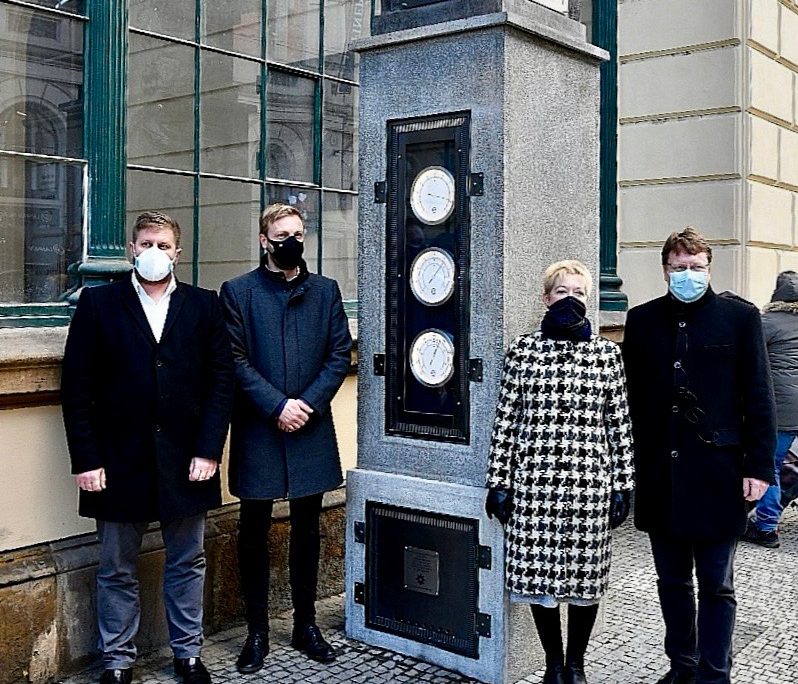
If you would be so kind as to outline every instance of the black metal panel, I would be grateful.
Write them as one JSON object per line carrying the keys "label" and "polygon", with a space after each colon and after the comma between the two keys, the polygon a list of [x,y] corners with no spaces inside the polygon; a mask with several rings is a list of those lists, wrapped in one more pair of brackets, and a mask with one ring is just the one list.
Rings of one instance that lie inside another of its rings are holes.
{"label": "black metal panel", "polygon": [[444,650],[471,658],[479,658],[479,632],[485,630],[479,627],[478,598],[478,521],[388,505],[375,502],[366,502],[366,577],[365,622],[367,627],[431,645]]}
{"label": "black metal panel", "polygon": [[[470,112],[460,112],[436,116],[388,122],[388,163],[386,225],[387,234],[386,261],[386,433],[430,440],[469,443],[469,420],[470,244],[469,156],[470,150]],[[419,250],[408,237],[420,233],[424,239],[422,244],[439,248],[449,253],[455,263],[455,286],[453,295],[441,306],[426,306],[413,296],[409,284],[410,267]],[[447,169],[455,180],[455,208],[446,221],[432,226],[423,224],[414,217],[409,205],[410,188],[415,177],[422,168],[438,165]],[[408,355],[411,343],[420,331],[431,328],[443,331],[450,339],[455,349],[454,372],[444,386],[431,388],[418,381],[411,372]]]}

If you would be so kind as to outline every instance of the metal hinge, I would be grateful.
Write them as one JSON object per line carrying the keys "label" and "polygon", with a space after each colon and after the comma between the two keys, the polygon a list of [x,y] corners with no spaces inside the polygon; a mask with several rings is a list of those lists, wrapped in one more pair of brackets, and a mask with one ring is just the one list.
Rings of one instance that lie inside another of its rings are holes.
{"label": "metal hinge", "polygon": [[484,174],[480,172],[478,173],[471,173],[469,179],[468,196],[484,196]]}
{"label": "metal hinge", "polygon": [[479,568],[489,570],[492,568],[492,551],[490,546],[478,545],[477,563]]}
{"label": "metal hinge", "polygon": [[386,357],[384,353],[374,354],[373,359],[373,374],[376,376],[385,376],[385,367]]}
{"label": "metal hinge", "polygon": [[386,181],[378,181],[374,183],[374,202],[378,204],[385,204],[387,200],[387,185]]}
{"label": "metal hinge", "polygon": [[365,543],[365,523],[362,521],[354,521],[354,538],[356,542],[361,544]]}
{"label": "metal hinge", "polygon": [[357,604],[364,605],[365,601],[365,587],[364,583],[356,582],[354,586],[354,602]]}
{"label": "metal hinge", "polygon": [[491,630],[491,615],[489,614],[478,612],[476,616],[476,632],[480,637],[490,638],[492,637]]}
{"label": "metal hinge", "polygon": [[481,383],[483,380],[483,361],[479,358],[474,358],[468,360],[468,381]]}

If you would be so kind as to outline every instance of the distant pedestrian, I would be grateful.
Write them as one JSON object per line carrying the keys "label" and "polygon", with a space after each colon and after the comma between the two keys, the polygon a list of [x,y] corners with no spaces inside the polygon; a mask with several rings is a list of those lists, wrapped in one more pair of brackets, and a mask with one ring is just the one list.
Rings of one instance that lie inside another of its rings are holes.
{"label": "distant pedestrian", "polygon": [[[591,286],[590,274],[581,262],[570,260],[553,263],[544,274],[543,299],[548,308],[539,331],[518,337],[507,350],[492,438],[487,479],[486,511],[506,526],[506,583],[512,602],[529,603],[547,660],[543,684],[585,684],[584,657],[599,605],[609,580],[611,529],[623,523],[629,512],[629,495],[633,485],[631,430],[627,408],[623,366],[618,345],[592,333],[585,309]],[[564,655],[559,604],[568,604],[568,639]]]}
{"label": "distant pedestrian", "polygon": [[[628,311],[623,348],[634,437],[636,484],[635,521],[638,528],[649,533],[658,582],[659,597],[665,625],[665,649],[671,668],[658,684],[729,684],[732,661],[732,639],[736,609],[733,579],[733,564],[738,538],[745,529],[747,503],[759,499],[774,480],[775,408],[759,312],[752,306],[735,298],[716,296],[710,285],[712,251],[710,245],[692,226],[667,237],[660,256],[668,293]],[[693,568],[698,582],[698,609],[696,613]]]}
{"label": "distant pedestrian", "polygon": [[775,482],[757,503],[754,517],[750,519],[743,539],[770,548],[777,548],[780,544],[778,526],[782,512],[780,480],[780,472],[789,448],[798,434],[798,273],[790,270],[779,274],[770,303],[763,308],[762,326],[769,359],[775,395],[778,432],[775,453]]}

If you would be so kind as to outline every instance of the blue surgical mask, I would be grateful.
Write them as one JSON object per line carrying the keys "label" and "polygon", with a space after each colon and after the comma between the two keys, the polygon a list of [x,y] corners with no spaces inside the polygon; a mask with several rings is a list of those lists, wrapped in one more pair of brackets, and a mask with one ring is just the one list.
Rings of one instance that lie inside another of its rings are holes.
{"label": "blue surgical mask", "polygon": [[674,297],[678,300],[685,303],[690,303],[698,300],[706,292],[709,280],[709,276],[708,272],[693,271],[690,268],[683,271],[674,271],[669,274],[669,290]]}

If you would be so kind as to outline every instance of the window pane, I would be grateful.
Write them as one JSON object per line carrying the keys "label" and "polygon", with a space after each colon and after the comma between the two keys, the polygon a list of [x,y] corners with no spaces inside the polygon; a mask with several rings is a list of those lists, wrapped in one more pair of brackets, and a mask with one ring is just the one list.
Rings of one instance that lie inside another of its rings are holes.
{"label": "window pane", "polygon": [[129,45],[127,151],[128,163],[189,170],[193,169],[194,127],[194,48],[131,33]]}
{"label": "window pane", "polygon": [[319,67],[320,35],[320,0],[271,0],[267,3],[268,23],[268,35],[267,39],[268,59],[297,67],[318,71]]}
{"label": "window pane", "polygon": [[129,26],[141,29],[189,40],[195,40],[195,0],[129,0]]}
{"label": "window pane", "polygon": [[353,301],[357,299],[357,196],[348,194],[324,193],[323,198],[323,244],[322,273],[338,282],[344,300]]}
{"label": "window pane", "polygon": [[192,269],[194,232],[193,227],[193,178],[185,176],[144,171],[129,170],[127,177],[126,243],[130,241],[133,223],[138,214],[144,211],[151,210],[164,212],[177,221],[181,229],[180,246],[182,250],[175,271],[179,280],[192,284]]}
{"label": "window pane", "polygon": [[324,95],[322,154],[323,185],[329,187],[356,190],[357,178],[357,117],[358,87],[334,81],[326,81]]}
{"label": "window pane", "polygon": [[56,9],[65,12],[83,15],[85,12],[85,4],[84,0],[27,0],[27,2],[45,7]]}
{"label": "window pane", "polygon": [[316,85],[315,81],[271,69],[268,76],[267,89],[267,175],[274,178],[314,182],[314,118]]}
{"label": "window pane", "polygon": [[257,57],[261,57],[261,10],[262,0],[213,0],[202,3],[202,42],[212,46]]}
{"label": "window pane", "polygon": [[260,76],[260,64],[216,53],[203,51],[201,55],[202,62],[201,121],[201,170],[222,174],[259,178],[258,155],[260,135],[260,99],[257,86]]}
{"label": "window pane", "polygon": [[200,182],[200,228],[199,285],[217,290],[223,282],[255,268],[259,263],[260,251],[258,237],[258,221],[260,210],[260,184],[202,178]]}
{"label": "window pane", "polygon": [[301,213],[306,233],[303,257],[307,264],[310,271],[315,272],[319,271],[318,258],[319,220],[319,192],[314,190],[273,185],[266,185],[267,205],[278,202],[295,206]]}
{"label": "window pane", "polygon": [[83,242],[83,168],[79,165],[34,162],[18,158],[0,157],[0,302],[9,303],[59,302],[78,286],[75,270],[81,259]]}
{"label": "window pane", "polygon": [[370,18],[369,5],[365,0],[325,0],[324,27],[324,37],[325,59],[324,70],[327,74],[347,79],[354,80],[358,61],[358,55],[350,50],[351,43],[358,38],[368,35]]}
{"label": "window pane", "polygon": [[82,128],[83,124],[82,100],[83,96],[83,22],[17,7],[0,6],[0,33],[3,37],[3,58],[0,64],[0,149],[83,158]]}

